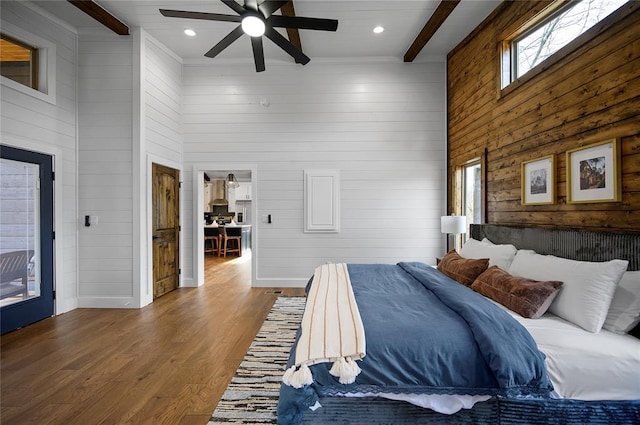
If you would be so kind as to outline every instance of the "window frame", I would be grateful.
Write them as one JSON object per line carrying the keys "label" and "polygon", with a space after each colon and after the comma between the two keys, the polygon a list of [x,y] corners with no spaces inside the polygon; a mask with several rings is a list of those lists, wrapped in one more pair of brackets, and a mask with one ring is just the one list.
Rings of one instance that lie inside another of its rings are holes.
{"label": "window frame", "polygon": [[38,48],[15,38],[1,31],[0,38],[1,38],[10,43],[23,48],[30,51],[30,85],[29,87],[35,90],[38,90],[39,76],[39,57]]}
{"label": "window frame", "polygon": [[[575,2],[569,1],[560,1],[551,5],[541,14],[528,22],[508,39],[508,44],[510,63],[510,69],[509,71],[511,82],[516,81],[535,68],[546,59],[534,66],[529,71],[518,77],[518,60],[517,43],[542,27],[566,11],[574,6]],[[548,56],[551,57],[561,49]],[[573,38],[567,45],[573,42]]]}
{"label": "window frame", "polygon": [[38,78],[37,89],[32,88],[3,76],[0,76],[0,84],[22,93],[52,104],[56,105],[56,44],[35,35],[2,19],[1,23],[2,33],[6,36],[37,49]]}
{"label": "window frame", "polygon": [[[456,215],[464,215],[465,189],[465,168],[479,164],[480,166],[480,223],[476,224],[486,223],[486,212],[487,204],[486,200],[487,170],[486,164],[487,150],[484,149],[480,152],[476,152],[471,156],[458,162],[454,167],[454,176],[453,181],[454,185],[452,193],[452,212]],[[456,244],[464,242],[461,235],[455,236],[460,239],[456,241]],[[467,231],[465,238],[468,239],[470,236],[469,232]],[[472,223],[467,223],[467,230],[469,225]]]}
{"label": "window frame", "polygon": [[[468,162],[461,167],[462,190],[461,191],[461,215],[467,216],[466,212],[466,206],[468,203],[468,198],[469,188],[467,184],[469,180],[468,176],[469,172],[472,168],[479,167],[480,177],[480,221],[483,222],[482,205],[482,184],[483,180],[482,175],[482,165],[481,158],[477,158]],[[467,225],[473,223],[469,220],[467,220]],[[476,209],[474,207],[474,212]],[[474,203],[475,205],[475,198]]]}
{"label": "window frame", "polygon": [[524,21],[515,30],[511,29],[501,39],[498,46],[499,67],[498,78],[498,98],[502,97],[549,68],[576,50],[602,32],[602,29],[613,24],[625,16],[628,12],[623,11],[631,2],[629,1],[568,43],[519,77],[515,77],[515,63],[517,59],[512,48],[513,43],[544,25],[550,20],[572,7],[575,2],[571,0],[558,0],[539,10],[531,10],[530,14],[524,17]]}

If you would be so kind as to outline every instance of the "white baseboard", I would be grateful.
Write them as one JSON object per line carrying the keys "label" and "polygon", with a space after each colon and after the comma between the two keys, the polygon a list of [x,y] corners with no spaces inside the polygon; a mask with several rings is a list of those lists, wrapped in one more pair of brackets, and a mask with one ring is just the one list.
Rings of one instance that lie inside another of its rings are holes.
{"label": "white baseboard", "polygon": [[64,300],[61,302],[61,306],[59,309],[57,303],[56,305],[57,311],[56,309],[55,315],[59,315],[73,310],[78,308],[78,301],[77,297],[72,299]]}
{"label": "white baseboard", "polygon": [[79,297],[77,306],[80,308],[129,308],[133,309],[136,308],[140,308],[140,306],[136,305],[133,297]]}
{"label": "white baseboard", "polygon": [[197,287],[199,286],[197,281],[192,278],[183,278],[182,281],[181,287]]}

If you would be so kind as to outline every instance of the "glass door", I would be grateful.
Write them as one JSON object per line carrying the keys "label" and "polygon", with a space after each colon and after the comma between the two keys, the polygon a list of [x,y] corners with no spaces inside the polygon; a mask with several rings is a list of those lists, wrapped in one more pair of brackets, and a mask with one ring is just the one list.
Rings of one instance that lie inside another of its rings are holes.
{"label": "glass door", "polygon": [[0,321],[1,333],[5,333],[53,315],[54,308],[53,273],[53,188],[52,156],[6,146],[0,146],[0,153],[0,304]]}

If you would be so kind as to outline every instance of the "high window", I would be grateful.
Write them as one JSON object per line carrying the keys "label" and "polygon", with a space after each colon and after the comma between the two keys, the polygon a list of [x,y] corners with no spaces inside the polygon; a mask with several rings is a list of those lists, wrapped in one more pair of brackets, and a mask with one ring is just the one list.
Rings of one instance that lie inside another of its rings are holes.
{"label": "high window", "polygon": [[49,40],[45,39],[11,23],[3,21],[0,36],[0,84],[23,94],[34,97],[52,104],[56,104],[56,45]]}
{"label": "high window", "polygon": [[507,38],[503,44],[503,75],[502,84],[503,88],[528,72],[533,68],[548,58],[619,8],[630,0],[582,0],[580,1],[558,1],[547,10],[528,22],[514,34]]}
{"label": "high window", "polygon": [[0,34],[0,75],[33,89],[38,90],[38,49],[11,37],[5,34]]}

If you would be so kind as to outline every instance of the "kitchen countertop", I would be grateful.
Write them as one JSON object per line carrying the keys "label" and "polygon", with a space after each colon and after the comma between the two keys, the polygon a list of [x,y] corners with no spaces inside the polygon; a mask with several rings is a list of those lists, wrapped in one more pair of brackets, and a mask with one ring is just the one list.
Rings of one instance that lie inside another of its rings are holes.
{"label": "kitchen countertop", "polygon": [[205,224],[204,227],[207,228],[229,227],[240,227],[244,228],[251,227],[251,225],[249,224],[225,224],[224,226],[220,226],[214,223],[215,224],[208,224],[210,225]]}

